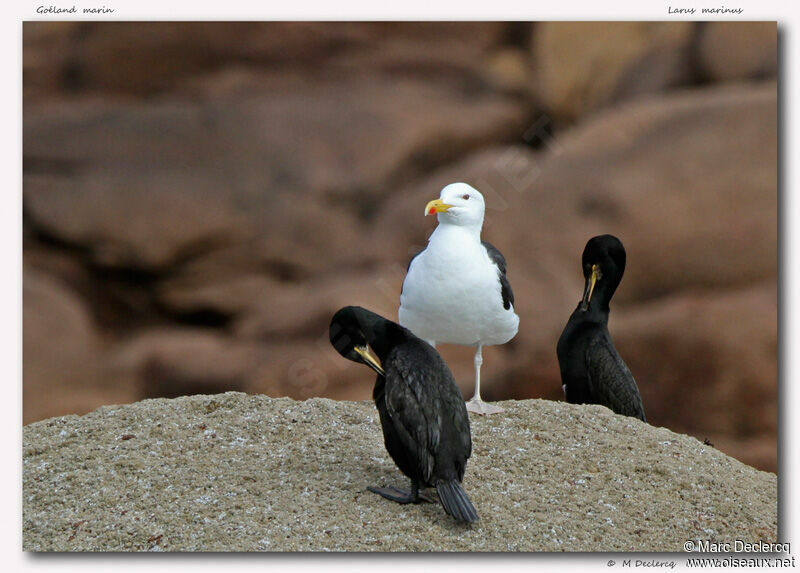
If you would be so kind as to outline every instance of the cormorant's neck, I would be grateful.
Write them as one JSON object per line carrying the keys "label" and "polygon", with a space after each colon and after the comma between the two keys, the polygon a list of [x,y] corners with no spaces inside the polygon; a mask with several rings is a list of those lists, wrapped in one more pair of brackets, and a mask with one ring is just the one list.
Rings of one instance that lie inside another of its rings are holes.
{"label": "cormorant's neck", "polygon": [[361,309],[358,315],[359,324],[364,335],[369,345],[374,351],[380,360],[383,362],[398,335],[399,326],[383,317],[365,309]]}
{"label": "cormorant's neck", "polygon": [[610,283],[601,283],[596,286],[592,297],[589,304],[589,309],[601,312],[607,315],[610,310],[610,302],[614,289]]}
{"label": "cormorant's neck", "polygon": [[573,314],[584,321],[589,322],[603,324],[607,324],[609,316],[610,310],[608,306],[602,306],[595,303],[594,297],[586,310],[581,310],[581,303],[579,302],[578,306]]}
{"label": "cormorant's neck", "polygon": [[583,302],[579,302],[572,314],[569,321],[588,322],[599,324],[608,324],[608,315],[610,310],[607,306],[603,307],[596,303],[593,296],[592,300],[589,304],[589,308],[582,310]]}

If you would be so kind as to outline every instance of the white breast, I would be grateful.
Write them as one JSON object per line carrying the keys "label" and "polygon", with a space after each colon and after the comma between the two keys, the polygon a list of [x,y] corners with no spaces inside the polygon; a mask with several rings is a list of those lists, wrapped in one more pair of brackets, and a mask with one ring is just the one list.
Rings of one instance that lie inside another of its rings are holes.
{"label": "white breast", "polygon": [[404,282],[399,313],[399,322],[423,339],[446,343],[473,345],[479,342],[485,345],[504,344],[516,334],[519,320],[512,307],[507,311],[503,306],[498,271],[480,242],[462,228],[440,225],[432,236],[427,248],[413,260]]}

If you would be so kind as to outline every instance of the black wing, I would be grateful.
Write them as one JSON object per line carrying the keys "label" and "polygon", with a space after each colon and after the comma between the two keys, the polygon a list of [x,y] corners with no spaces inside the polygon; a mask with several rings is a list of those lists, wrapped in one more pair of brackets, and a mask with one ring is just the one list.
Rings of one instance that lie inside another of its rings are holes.
{"label": "black wing", "polygon": [[506,260],[500,251],[487,241],[482,241],[482,244],[486,250],[491,260],[497,267],[499,271],[499,278],[501,286],[501,293],[503,302],[503,306],[507,311],[514,302],[514,297],[513,292],[506,276]]}
{"label": "black wing", "polygon": [[425,392],[425,369],[410,372],[403,368],[392,368],[387,372],[385,390],[385,405],[396,436],[401,444],[409,461],[425,482],[430,482],[435,463],[435,451],[439,442],[441,429],[435,413],[438,409],[438,404],[432,402]]}
{"label": "black wing", "polygon": [[410,352],[398,351],[390,358],[394,367],[387,371],[385,390],[385,404],[397,436],[411,462],[418,470],[425,481],[430,483],[437,461],[449,465],[442,459],[443,455],[455,465],[461,479],[467,459],[472,451],[468,417],[461,394],[443,360],[426,351],[405,348]]}
{"label": "black wing", "polygon": [[633,376],[628,368],[615,349],[607,333],[593,337],[586,351],[586,362],[590,392],[594,397],[596,403],[607,406],[617,414],[635,417],[641,420],[646,421],[639,391]]}

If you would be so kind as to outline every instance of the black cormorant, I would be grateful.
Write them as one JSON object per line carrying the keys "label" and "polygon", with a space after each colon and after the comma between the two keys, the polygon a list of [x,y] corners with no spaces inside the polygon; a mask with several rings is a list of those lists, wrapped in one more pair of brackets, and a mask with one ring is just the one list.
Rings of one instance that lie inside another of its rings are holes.
{"label": "black cormorant", "polygon": [[646,421],[638,388],[630,371],[614,347],[607,327],[610,301],[623,276],[626,260],[625,250],[620,240],[611,235],[601,235],[592,238],[587,243],[582,256],[583,273],[586,281],[583,298],[567,323],[558,342],[557,349],[563,388],[567,402],[578,404],[588,403],[604,405],[616,413],[637,418]]}
{"label": "black cormorant", "polygon": [[[388,499],[401,503],[415,503],[431,500],[419,492],[421,487],[435,487],[443,507],[448,514],[461,521],[472,522],[479,518],[461,484],[467,461],[471,454],[471,438],[468,414],[462,396],[448,367],[435,349],[403,327],[361,307],[348,306],[339,310],[332,319],[329,332],[331,344],[344,358],[365,364],[378,373],[373,395],[380,417],[386,449],[400,470],[411,479],[411,492],[393,488],[367,488]],[[367,351],[368,344],[379,358],[379,362]]]}

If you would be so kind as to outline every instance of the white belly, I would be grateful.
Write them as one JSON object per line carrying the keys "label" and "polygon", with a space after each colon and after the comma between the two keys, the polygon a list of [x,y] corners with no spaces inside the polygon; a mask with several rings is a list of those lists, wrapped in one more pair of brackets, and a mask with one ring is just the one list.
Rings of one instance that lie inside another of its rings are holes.
{"label": "white belly", "polygon": [[399,312],[399,323],[421,338],[436,342],[469,345],[494,345],[506,343],[517,333],[519,320],[512,306],[508,311],[503,307],[500,284],[497,269],[491,262],[484,248],[479,243],[452,249],[446,252],[431,245],[414,259],[404,281]]}

